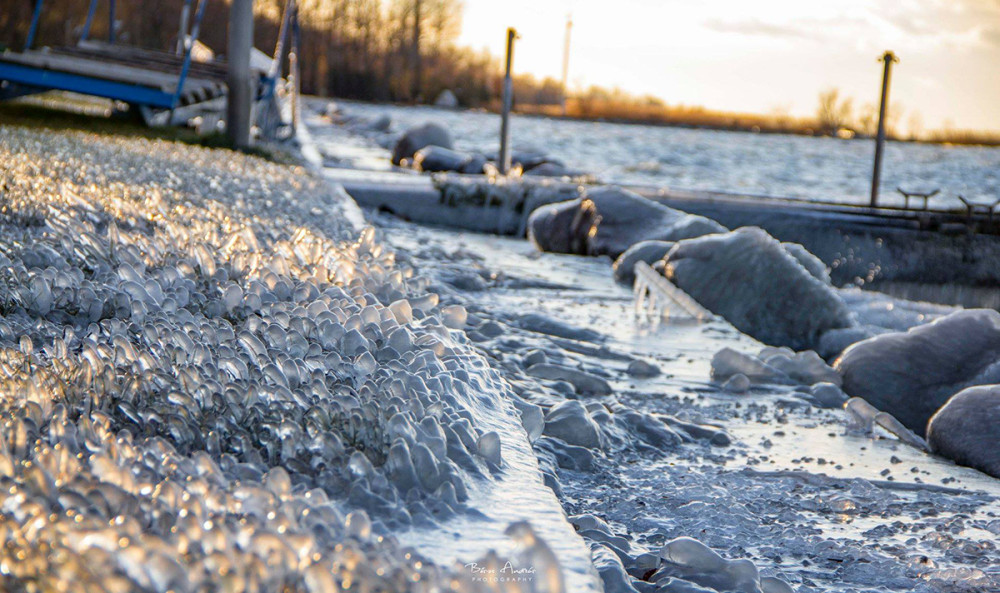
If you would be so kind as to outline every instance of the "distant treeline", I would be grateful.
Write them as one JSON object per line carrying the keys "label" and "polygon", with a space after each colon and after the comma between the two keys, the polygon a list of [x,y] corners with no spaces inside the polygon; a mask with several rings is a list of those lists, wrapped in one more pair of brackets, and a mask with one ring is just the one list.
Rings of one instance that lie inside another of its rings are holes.
{"label": "distant treeline", "polygon": [[[433,102],[445,88],[451,90],[463,107],[496,109],[500,103],[502,69],[498,57],[458,45],[462,8],[461,0],[300,0],[301,41],[299,55],[303,93],[382,102]],[[566,93],[558,80],[521,75],[514,79],[515,111],[573,118],[794,134],[856,136],[871,136],[877,123],[876,106],[865,104],[858,109],[833,88],[820,94],[815,117],[794,117],[780,107],[764,115],[716,111],[697,106],[669,105],[657,97],[632,95],[624,91],[593,86]],[[116,3],[117,37],[120,43],[168,51],[175,49],[183,0],[120,0]],[[73,44],[79,39],[86,17],[89,0],[45,0],[35,46]],[[922,131],[917,112],[910,114],[905,137],[899,129],[903,109],[895,104],[889,109],[888,135],[898,139],[948,143],[1000,145],[1000,134],[958,130]],[[35,0],[3,0],[4,7],[0,14],[0,47],[22,48],[27,35]],[[255,46],[271,54],[278,36],[285,0],[255,0]],[[219,54],[225,52],[229,0],[209,0],[199,39]],[[108,38],[107,0],[101,0],[90,38]]]}

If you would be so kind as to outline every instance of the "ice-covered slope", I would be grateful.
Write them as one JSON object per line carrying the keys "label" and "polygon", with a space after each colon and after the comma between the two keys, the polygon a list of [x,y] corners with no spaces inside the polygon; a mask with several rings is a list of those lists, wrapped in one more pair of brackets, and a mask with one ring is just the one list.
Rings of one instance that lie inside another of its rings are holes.
{"label": "ice-covered slope", "polygon": [[491,566],[490,548],[538,576],[515,589],[564,582],[567,591],[597,589],[588,554],[542,478],[504,381],[451,325],[459,311],[442,311],[414,269],[399,265],[368,230],[360,232],[347,223],[350,198],[299,169],[274,165],[255,158],[167,143],[0,128],[0,170],[4,179],[0,220],[0,402],[4,413],[0,444],[4,589],[37,584],[41,589],[194,591],[226,586],[245,591],[328,591],[351,586],[396,591],[438,586],[473,592],[484,586],[462,562]]}

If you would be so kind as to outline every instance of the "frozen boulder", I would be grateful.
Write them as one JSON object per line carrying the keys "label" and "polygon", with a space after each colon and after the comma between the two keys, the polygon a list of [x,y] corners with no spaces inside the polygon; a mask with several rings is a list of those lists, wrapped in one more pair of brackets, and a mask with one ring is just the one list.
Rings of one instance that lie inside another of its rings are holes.
{"label": "frozen boulder", "polygon": [[543,434],[562,440],[568,444],[588,448],[599,448],[601,444],[601,436],[600,429],[581,402],[577,400],[567,400],[552,408],[545,417],[545,423]]}
{"label": "frozen boulder", "polygon": [[637,242],[650,240],[673,241],[726,231],[725,227],[707,218],[692,215],[661,205],[629,191],[614,187],[601,187],[587,191],[581,198],[547,205],[539,208],[532,213],[528,221],[528,237],[540,251],[586,255],[606,255],[617,257]]}
{"label": "frozen boulder", "polygon": [[1000,385],[987,385],[967,388],[954,396],[929,420],[927,432],[927,441],[932,451],[959,464],[974,468],[1000,479],[1000,449],[997,445],[997,438],[1000,433]]}
{"label": "frozen boulder", "polygon": [[689,582],[718,591],[745,593],[775,593],[790,590],[786,582],[773,578],[761,578],[757,568],[750,559],[727,560],[699,541],[689,537],[679,537],[664,545],[659,552],[662,562],[661,567],[651,579],[659,584],[671,578]]}
{"label": "frozen boulder", "polygon": [[925,433],[928,421],[953,395],[970,386],[1000,383],[1000,313],[993,310],[977,309],[960,311],[908,331],[884,334],[855,344],[847,349],[833,365],[843,378],[843,389],[848,395],[863,398],[879,409],[894,415],[903,425],[921,435]]}
{"label": "frozen boulder", "polygon": [[419,150],[428,146],[436,146],[448,149],[453,149],[453,143],[451,135],[445,127],[437,123],[429,122],[409,130],[401,136],[394,146],[392,154],[392,164],[399,166],[404,159],[412,159]]}
{"label": "frozen boulder", "polygon": [[815,278],[776,240],[760,228],[746,227],[726,234],[717,234],[679,242],[665,257],[664,275],[711,312],[725,318],[739,330],[767,344],[790,347],[796,350],[814,349],[825,331],[852,326],[853,322],[847,306],[831,286]]}
{"label": "frozen boulder", "polygon": [[413,157],[413,167],[418,170],[426,172],[438,172],[447,171],[456,172],[463,171],[471,156],[465,153],[434,145],[430,145],[418,150]]}
{"label": "frozen boulder", "polygon": [[651,265],[665,256],[676,243],[671,241],[650,240],[637,243],[630,247],[616,259],[613,266],[614,281],[631,286],[635,281],[634,268],[636,263],[641,261]]}
{"label": "frozen boulder", "polygon": [[533,364],[527,368],[527,373],[533,377],[556,381],[565,381],[571,384],[577,393],[600,396],[612,393],[612,388],[608,382],[598,376],[579,370],[552,364]]}
{"label": "frozen boulder", "polygon": [[453,92],[449,89],[444,89],[437,97],[434,102],[434,106],[445,108],[454,109],[459,107],[459,101]]}

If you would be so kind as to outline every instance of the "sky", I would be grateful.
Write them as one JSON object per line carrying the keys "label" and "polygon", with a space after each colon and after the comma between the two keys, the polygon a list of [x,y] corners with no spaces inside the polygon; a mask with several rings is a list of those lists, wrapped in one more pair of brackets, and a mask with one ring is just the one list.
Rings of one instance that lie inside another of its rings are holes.
{"label": "sky", "polygon": [[464,0],[461,44],[503,55],[506,27],[514,26],[521,35],[515,46],[514,72],[561,78],[565,23],[571,13],[573,21],[569,73],[570,88],[595,84],[659,97],[670,104],[698,105],[717,110],[809,116],[815,114],[819,92],[836,86],[858,106],[878,102],[882,68],[879,58],[885,50],[893,50],[901,61],[893,68],[890,104],[898,107],[901,127],[974,129],[1000,131],[1000,0],[504,0]]}

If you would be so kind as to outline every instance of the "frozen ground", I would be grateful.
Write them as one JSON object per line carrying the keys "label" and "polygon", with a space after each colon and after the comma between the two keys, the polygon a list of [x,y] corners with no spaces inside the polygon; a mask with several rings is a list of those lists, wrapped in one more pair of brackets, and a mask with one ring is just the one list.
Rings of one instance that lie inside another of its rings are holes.
{"label": "frozen ground", "polygon": [[[484,354],[494,360],[517,389],[541,402],[559,402],[559,385],[537,383],[525,372],[521,361],[536,349],[605,378],[613,388],[610,395],[582,397],[612,410],[668,415],[684,422],[720,426],[733,440],[729,446],[700,441],[659,448],[608,447],[583,464],[565,460],[556,470],[564,507],[569,515],[593,514],[609,523],[614,540],[595,532],[587,535],[588,541],[611,541],[633,558],[679,536],[695,537],[729,558],[751,558],[764,575],[779,575],[800,591],[990,591],[1000,587],[999,555],[994,542],[1000,530],[1000,483],[987,476],[933,457],[892,440],[847,434],[843,410],[818,408],[804,402],[794,387],[755,387],[745,395],[729,394],[709,382],[709,360],[723,346],[751,353],[760,346],[723,323],[649,325],[635,319],[631,292],[612,283],[609,261],[536,253],[526,241],[418,227],[383,216],[376,219],[388,243],[437,279],[444,302],[462,302],[476,318],[474,325],[498,321],[503,331],[491,339],[470,327]],[[597,342],[575,342],[519,328],[521,315],[537,312],[598,333]],[[625,370],[637,358],[659,367],[661,375],[640,380]]]}
{"label": "frozen ground", "polygon": [[[606,182],[858,203],[867,203],[873,147],[871,141],[759,134],[563,120],[513,115],[512,132],[514,148],[540,150],[561,160],[570,167],[594,174]],[[992,204],[1000,190],[1000,148],[958,147],[888,142],[882,180],[882,194],[886,203],[903,203],[895,188],[900,186],[911,191],[941,189],[943,195],[936,200],[939,206],[961,207],[955,194]],[[459,150],[496,153],[500,117],[490,113],[421,107],[390,106],[338,101],[347,115],[371,122],[386,114],[392,119],[392,133],[386,135],[368,130],[369,144],[356,140],[354,160],[364,167],[380,167],[370,141],[386,140],[427,121],[439,121],[451,131]],[[316,98],[312,103],[321,112],[327,101]]]}

